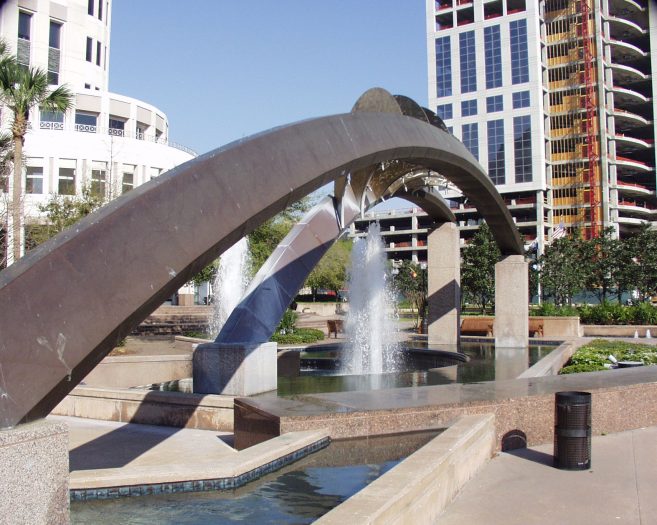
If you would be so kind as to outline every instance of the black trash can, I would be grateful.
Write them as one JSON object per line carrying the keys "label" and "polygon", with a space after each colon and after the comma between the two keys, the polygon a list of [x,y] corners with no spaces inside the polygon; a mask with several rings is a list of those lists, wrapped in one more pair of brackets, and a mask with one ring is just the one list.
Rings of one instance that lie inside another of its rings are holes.
{"label": "black trash can", "polygon": [[591,394],[587,392],[569,391],[565,392],[557,392],[555,396],[555,420],[554,443],[554,466],[560,469],[569,470],[588,470],[591,466]]}

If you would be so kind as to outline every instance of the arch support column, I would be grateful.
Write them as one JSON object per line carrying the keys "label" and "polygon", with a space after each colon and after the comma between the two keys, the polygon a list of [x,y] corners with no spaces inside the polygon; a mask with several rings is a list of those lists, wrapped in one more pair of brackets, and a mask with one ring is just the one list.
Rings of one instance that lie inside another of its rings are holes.
{"label": "arch support column", "polygon": [[458,345],[459,341],[460,309],[460,271],[459,230],[455,223],[449,222],[439,226],[429,233],[427,245],[428,253],[428,341],[432,343],[452,345]]}
{"label": "arch support column", "polygon": [[495,318],[494,325],[495,345],[499,348],[525,348],[528,344],[528,264],[523,255],[508,255],[495,265]]}

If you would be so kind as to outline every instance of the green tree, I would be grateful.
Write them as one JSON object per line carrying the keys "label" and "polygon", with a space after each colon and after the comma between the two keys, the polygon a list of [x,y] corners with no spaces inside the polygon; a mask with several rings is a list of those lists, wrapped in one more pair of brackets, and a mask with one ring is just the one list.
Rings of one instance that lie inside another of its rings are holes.
{"label": "green tree", "polygon": [[322,288],[335,291],[337,301],[339,291],[345,287],[347,276],[347,268],[350,264],[351,250],[353,243],[348,240],[340,240],[333,244],[311,272],[306,281],[305,286],[311,288],[314,301],[318,289]]}
{"label": "green tree", "polygon": [[11,132],[14,146],[13,159],[13,186],[11,202],[12,234],[13,239],[12,250],[14,262],[20,258],[21,246],[21,233],[23,221],[22,197],[23,193],[23,179],[22,158],[30,111],[33,107],[39,107],[47,111],[64,112],[71,107],[74,95],[66,86],[60,86],[51,91],[48,87],[48,77],[46,72],[38,68],[28,68],[20,65],[13,59],[6,57],[7,51],[3,43],[5,58],[0,61],[0,103],[4,104],[12,113]]}
{"label": "green tree", "polygon": [[545,252],[539,259],[541,281],[544,295],[552,297],[557,305],[571,305],[573,296],[585,289],[587,277],[591,272],[591,255],[590,244],[580,238],[579,234],[576,233],[553,241],[551,245],[546,248]]}
{"label": "green tree", "polygon": [[248,235],[250,263],[250,271],[251,275],[255,275],[274,250],[301,217],[312,205],[310,197],[306,197],[294,203],[271,219],[268,220]]}
{"label": "green tree", "polygon": [[590,269],[585,278],[585,287],[596,294],[600,302],[606,302],[613,289],[617,287],[618,275],[622,259],[621,255],[624,247],[620,240],[613,238],[614,228],[605,228],[599,237],[586,241],[581,241],[582,249],[582,258],[590,262]]}
{"label": "green tree", "polygon": [[464,301],[476,304],[480,306],[482,314],[486,313],[487,308],[494,305],[495,289],[495,265],[500,259],[501,253],[488,225],[483,223],[470,242],[462,249],[461,276],[462,297]]}
{"label": "green tree", "polygon": [[657,231],[651,229],[650,224],[644,224],[638,234],[626,240],[628,255],[631,255],[631,261],[628,265],[628,275],[632,280],[633,286],[638,292],[640,301],[648,301],[652,296],[657,295]]}
{"label": "green tree", "polygon": [[39,206],[39,211],[44,214],[45,224],[32,227],[26,233],[26,248],[32,248],[68,228],[103,205],[105,201],[96,193],[91,191],[89,187],[84,187],[81,196],[62,196],[53,194],[46,203]]}
{"label": "green tree", "polygon": [[409,301],[417,313],[415,323],[416,328],[424,326],[424,320],[427,314],[428,296],[428,287],[427,270],[422,268],[420,265],[411,261],[402,261],[401,265],[397,269],[397,273],[394,274],[393,283],[396,291]]}

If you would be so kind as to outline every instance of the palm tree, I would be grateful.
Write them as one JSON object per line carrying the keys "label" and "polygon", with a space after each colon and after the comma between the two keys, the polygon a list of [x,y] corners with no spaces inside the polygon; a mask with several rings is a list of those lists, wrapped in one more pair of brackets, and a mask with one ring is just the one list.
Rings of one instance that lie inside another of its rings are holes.
{"label": "palm tree", "polygon": [[[4,104],[13,114],[11,133],[14,145],[12,207],[11,211],[13,238],[12,249],[14,262],[20,258],[21,246],[21,236],[23,217],[22,194],[23,196],[22,157],[23,148],[25,141],[25,136],[28,130],[29,112],[35,106],[48,111],[64,112],[72,106],[74,94],[65,86],[60,86],[52,91],[48,89],[48,78],[46,72],[38,68],[29,68],[19,65],[12,57],[0,59],[0,103]],[[5,43],[0,46],[0,53],[3,49],[7,55]]]}

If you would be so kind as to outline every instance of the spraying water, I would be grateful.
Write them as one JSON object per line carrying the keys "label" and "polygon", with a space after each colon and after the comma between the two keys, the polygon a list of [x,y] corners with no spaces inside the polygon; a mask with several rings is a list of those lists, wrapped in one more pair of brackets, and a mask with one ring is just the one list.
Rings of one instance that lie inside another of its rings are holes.
{"label": "spraying water", "polygon": [[230,315],[241,299],[248,284],[248,243],[246,237],[241,239],[221,256],[219,267],[213,284],[214,294],[214,309],[210,327],[212,338],[216,337]]}
{"label": "spraying water", "polygon": [[349,341],[345,348],[342,363],[342,372],[346,374],[378,374],[395,371],[395,363],[398,352],[394,326],[389,317],[393,304],[391,291],[387,280],[385,251],[378,223],[372,223],[369,228],[367,238],[356,240],[352,252],[352,261],[349,278],[349,291],[350,303],[346,321],[346,335]]}

